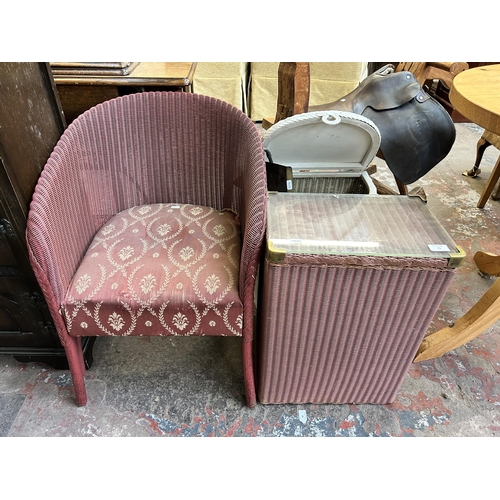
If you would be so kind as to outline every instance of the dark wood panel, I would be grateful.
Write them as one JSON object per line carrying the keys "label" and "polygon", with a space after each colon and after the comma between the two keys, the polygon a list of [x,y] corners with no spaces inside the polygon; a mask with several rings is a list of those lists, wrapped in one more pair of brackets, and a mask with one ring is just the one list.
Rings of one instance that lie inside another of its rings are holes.
{"label": "dark wood panel", "polygon": [[50,69],[46,63],[5,63],[0,63],[0,113],[2,120],[0,131],[0,144],[4,166],[23,214],[27,215],[32,194],[41,171],[55,144],[64,130],[64,119],[61,113],[61,108],[57,101],[58,97],[54,90]]}
{"label": "dark wood panel", "polygon": [[57,85],[57,89],[66,119],[68,124],[72,122],[76,117],[92,107],[98,104],[119,96],[120,94],[117,87],[109,86],[75,85],[76,86],[66,85]]}
{"label": "dark wood panel", "polygon": [[52,324],[46,321],[41,312],[40,305],[43,301],[41,295],[31,290],[26,281],[21,277],[0,277],[0,342],[6,346],[26,346],[53,347],[57,342],[57,334]]}
{"label": "dark wood panel", "polygon": [[[42,293],[30,265],[25,238],[26,221],[33,192],[41,172],[55,145],[66,127],[66,123],[51,71],[48,63],[14,63],[0,63],[0,354],[11,354],[19,360],[43,362],[59,368],[67,368],[67,361]],[[85,341],[88,351],[84,356],[89,367],[92,357],[91,348],[93,342]]]}

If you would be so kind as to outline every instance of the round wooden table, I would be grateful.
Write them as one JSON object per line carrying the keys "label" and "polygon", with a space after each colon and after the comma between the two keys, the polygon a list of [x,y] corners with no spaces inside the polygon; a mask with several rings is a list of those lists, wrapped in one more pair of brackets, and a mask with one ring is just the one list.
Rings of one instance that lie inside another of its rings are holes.
{"label": "round wooden table", "polygon": [[[456,75],[452,83],[449,95],[450,102],[458,112],[486,130],[500,136],[500,64],[472,68]],[[500,176],[500,157],[492,171],[478,203],[477,208],[483,208]]]}

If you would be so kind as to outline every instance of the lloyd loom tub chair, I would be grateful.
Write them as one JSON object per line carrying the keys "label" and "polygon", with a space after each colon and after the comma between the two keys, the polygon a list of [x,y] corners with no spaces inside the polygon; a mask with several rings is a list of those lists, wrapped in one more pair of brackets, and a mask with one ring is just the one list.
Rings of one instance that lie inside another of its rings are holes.
{"label": "lloyd loom tub chair", "polygon": [[66,130],[47,162],[36,187],[28,216],[27,239],[32,266],[46,298],[61,341],[66,351],[78,406],[87,404],[81,338],[85,336],[122,335],[198,335],[241,336],[246,402],[251,407],[256,404],[252,352],[255,281],[265,228],[266,194],[265,165],[261,139],[253,122],[239,110],[217,99],[188,93],[146,92],[117,98],[98,105],[78,117]]}

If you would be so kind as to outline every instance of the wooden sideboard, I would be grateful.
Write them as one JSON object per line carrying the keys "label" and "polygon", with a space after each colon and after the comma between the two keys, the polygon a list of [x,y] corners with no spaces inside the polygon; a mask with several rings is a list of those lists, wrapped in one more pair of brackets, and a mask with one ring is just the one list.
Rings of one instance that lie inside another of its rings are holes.
{"label": "wooden sideboard", "polygon": [[[100,67],[91,68],[93,63],[82,63],[88,65],[79,72],[77,68],[69,74],[65,74],[60,65],[65,63],[51,63],[57,88],[68,125],[80,114],[95,105],[110,99],[131,93],[158,90],[191,92],[196,62],[141,62],[132,64],[130,73],[122,74],[113,74],[107,73]],[[79,63],[66,63],[76,65]]]}

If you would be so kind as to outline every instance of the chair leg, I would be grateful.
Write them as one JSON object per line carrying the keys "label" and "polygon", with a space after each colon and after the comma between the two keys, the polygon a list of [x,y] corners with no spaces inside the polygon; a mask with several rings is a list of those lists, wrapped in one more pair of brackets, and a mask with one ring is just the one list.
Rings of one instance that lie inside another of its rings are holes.
{"label": "chair leg", "polygon": [[64,346],[67,358],[75,392],[75,398],[78,406],[86,406],[87,398],[84,379],[85,371],[84,357],[83,356],[81,338],[77,338],[69,337],[65,346]]}
{"label": "chair leg", "polygon": [[463,172],[463,176],[475,177],[481,173],[479,166],[485,151],[491,144],[491,143],[482,137],[478,141],[476,148],[476,157],[474,165],[472,169],[468,171]]}
{"label": "chair leg", "polygon": [[400,195],[407,195],[408,193],[408,189],[406,185],[402,183],[399,179],[394,176],[396,182]]}
{"label": "chair leg", "polygon": [[253,360],[253,342],[243,340],[242,345],[243,370],[245,391],[246,397],[246,403],[249,408],[254,408],[256,405],[256,394],[254,373]]}
{"label": "chair leg", "polygon": [[492,171],[484,189],[482,193],[479,201],[477,205],[478,208],[483,208],[492,192],[497,182],[500,177],[500,157],[499,157]]}
{"label": "chair leg", "polygon": [[500,200],[500,184],[499,184],[496,189],[495,192],[492,193],[491,198],[496,201]]}

